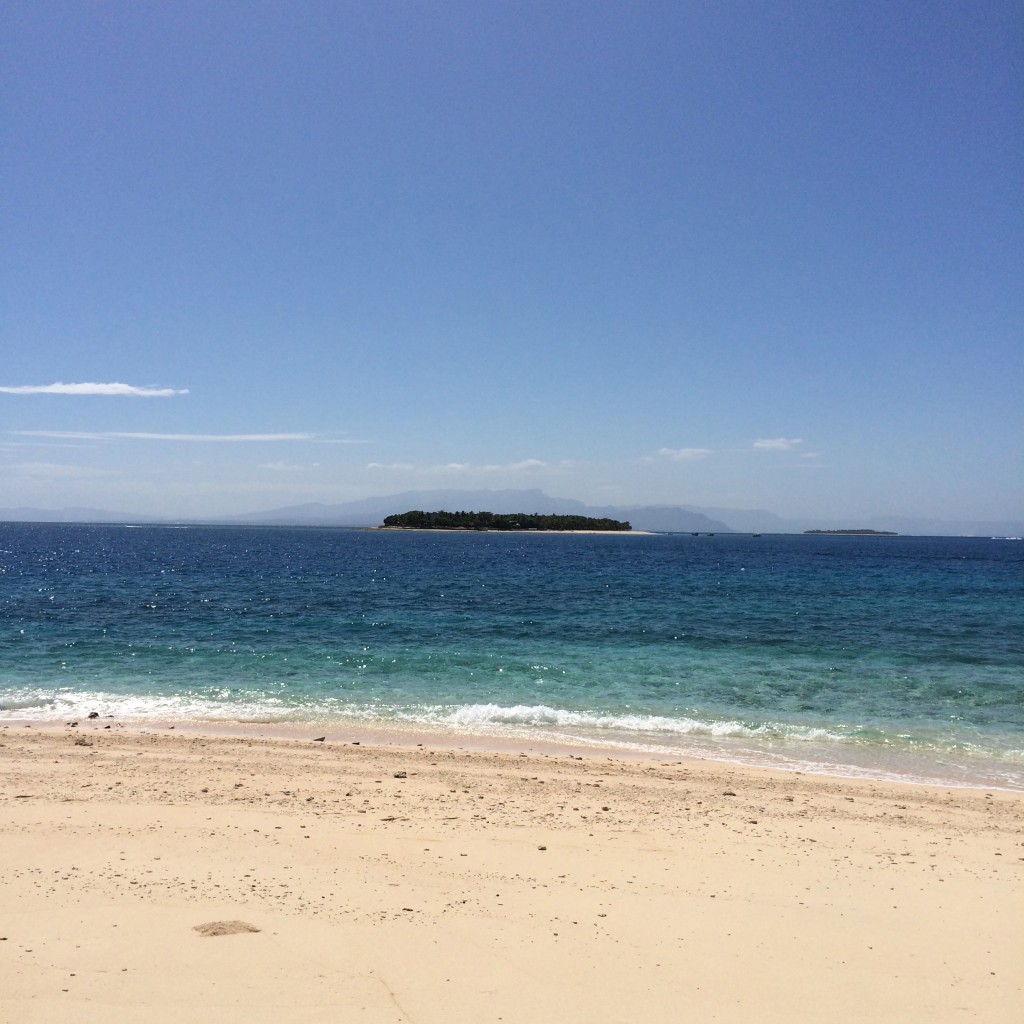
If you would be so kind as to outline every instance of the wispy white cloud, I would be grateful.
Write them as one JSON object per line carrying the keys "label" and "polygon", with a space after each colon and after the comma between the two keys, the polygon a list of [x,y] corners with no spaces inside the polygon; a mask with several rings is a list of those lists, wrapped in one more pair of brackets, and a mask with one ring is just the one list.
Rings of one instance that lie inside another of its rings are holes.
{"label": "wispy white cloud", "polygon": [[753,448],[761,450],[772,451],[788,451],[801,444],[802,444],[802,439],[773,438],[775,439],[758,439],[753,442]]}
{"label": "wispy white cloud", "polygon": [[105,383],[67,383],[57,382],[49,385],[34,385],[0,386],[0,393],[29,395],[30,394],[51,394],[83,396],[170,397],[189,393],[188,389],[165,388],[148,386],[136,386],[117,382]]}
{"label": "wispy white cloud", "polygon": [[261,464],[260,468],[276,472],[298,472],[318,468],[320,464],[315,462],[310,464],[301,464],[287,463],[282,461]]}
{"label": "wispy white cloud", "polygon": [[511,472],[527,472],[546,468],[547,464],[540,460],[530,458],[507,464],[491,464],[480,466],[482,472],[490,473]]}
{"label": "wispy white cloud", "polygon": [[81,452],[84,448],[93,446],[79,443],[52,441],[44,439],[35,440],[0,441],[0,451],[11,452],[20,452],[26,449],[65,449]]}
{"label": "wispy white cloud", "polygon": [[687,447],[675,449],[664,447],[658,450],[657,455],[662,458],[666,458],[673,461],[697,461],[708,457],[714,453],[713,450],[704,448]]}
{"label": "wispy white cloud", "polygon": [[458,475],[516,473],[539,471],[551,468],[549,463],[536,459],[530,458],[511,463],[499,464],[452,463],[428,465],[418,465],[411,463],[384,463],[372,462],[366,465],[368,470],[380,470],[413,473],[420,475]]}
{"label": "wispy white cloud", "polygon": [[238,443],[261,442],[305,442],[350,443],[355,444],[364,442],[329,439],[325,439],[314,433],[301,432],[287,433],[217,434],[193,433],[120,432],[114,431],[95,432],[43,430],[14,431],[19,436],[38,437],[71,440],[102,441],[129,440],[186,442]]}

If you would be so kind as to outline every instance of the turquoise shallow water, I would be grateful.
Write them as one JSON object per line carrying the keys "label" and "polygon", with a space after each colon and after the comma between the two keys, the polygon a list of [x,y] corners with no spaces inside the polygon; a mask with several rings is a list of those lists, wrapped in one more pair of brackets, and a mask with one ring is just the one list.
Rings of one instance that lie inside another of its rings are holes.
{"label": "turquoise shallow water", "polygon": [[699,755],[837,773],[1024,788],[1024,542],[991,539],[717,535],[713,537],[404,533],[344,530],[138,527],[0,524],[0,720],[63,719],[92,711],[139,719],[400,723],[460,735],[540,737],[672,755]]}

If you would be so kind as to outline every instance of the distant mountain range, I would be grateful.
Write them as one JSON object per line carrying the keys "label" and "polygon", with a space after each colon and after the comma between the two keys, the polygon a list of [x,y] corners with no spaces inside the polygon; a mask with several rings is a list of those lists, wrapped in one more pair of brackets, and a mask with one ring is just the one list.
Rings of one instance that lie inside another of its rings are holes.
{"label": "distant mountain range", "polygon": [[[809,529],[869,529],[921,536],[1024,536],[1024,521],[960,521],[886,516],[856,517],[856,521],[831,521],[819,519],[785,519],[768,511],[675,505],[619,506],[593,506],[574,499],[550,497],[539,490],[442,490],[412,491],[336,504],[310,503],[234,516],[186,521],[226,525],[278,525],[368,527],[380,525],[386,516],[413,510],[475,511],[570,514],[630,521],[634,529],[657,532],[710,533],[800,533]],[[186,522],[92,508],[69,508],[54,510],[23,507],[0,509],[0,521],[49,522],[138,523]]]}
{"label": "distant mountain range", "polygon": [[699,512],[677,507],[643,507],[591,506],[575,499],[555,498],[535,490],[443,490],[406,492],[385,497],[370,498],[336,505],[310,504],[232,518],[231,523],[251,523],[358,526],[379,525],[385,516],[413,510],[433,511],[444,510],[490,511],[497,513],[537,512],[555,514],[576,514],[594,518],[610,518],[629,521],[634,529],[664,532],[732,532],[727,524]]}

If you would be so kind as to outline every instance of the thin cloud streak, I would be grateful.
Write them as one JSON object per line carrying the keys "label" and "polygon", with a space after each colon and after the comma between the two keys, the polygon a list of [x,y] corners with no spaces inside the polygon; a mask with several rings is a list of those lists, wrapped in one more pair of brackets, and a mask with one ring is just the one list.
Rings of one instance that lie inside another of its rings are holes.
{"label": "thin cloud streak", "polygon": [[84,396],[169,397],[188,394],[188,389],[163,388],[147,386],[135,386],[118,382],[104,383],[67,383],[58,382],[47,385],[0,386],[0,393],[28,395],[35,394],[50,394]]}
{"label": "thin cloud streak", "polygon": [[409,472],[419,475],[444,474],[464,474],[477,473],[490,474],[506,472],[516,473],[542,470],[550,468],[549,464],[540,460],[529,458],[514,463],[504,464],[488,464],[454,463],[420,466],[410,463],[395,463],[387,464],[375,462],[367,463],[367,470],[377,470]]}
{"label": "thin cloud streak", "polygon": [[[314,442],[322,440],[316,434],[301,432],[294,433],[260,434],[209,434],[169,433],[49,431],[16,431],[17,436],[25,436],[64,439],[98,441],[129,440],[187,442],[238,443],[263,442]],[[333,441],[332,443],[360,443],[362,442]]]}
{"label": "thin cloud streak", "polygon": [[713,450],[704,448],[685,448],[673,449],[664,447],[659,450],[657,454],[662,457],[675,461],[694,461],[706,458],[714,454]]}
{"label": "thin cloud streak", "polygon": [[518,462],[504,465],[498,464],[490,464],[479,467],[482,472],[492,473],[499,472],[520,472],[546,468],[546,464],[540,460],[529,458]]}
{"label": "thin cloud streak", "polygon": [[774,451],[787,451],[803,443],[801,439],[774,438],[776,439],[758,439],[753,442],[753,448],[761,450]]}

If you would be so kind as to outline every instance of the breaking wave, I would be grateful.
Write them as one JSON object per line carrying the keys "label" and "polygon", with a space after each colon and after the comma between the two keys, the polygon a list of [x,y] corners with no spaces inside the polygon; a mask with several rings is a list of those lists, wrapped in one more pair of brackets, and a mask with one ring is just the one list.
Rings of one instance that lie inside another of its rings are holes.
{"label": "breaking wave", "polygon": [[472,731],[506,727],[545,727],[558,729],[643,734],[658,736],[693,736],[798,739],[839,742],[850,737],[839,732],[822,728],[773,723],[753,723],[734,720],[702,720],[690,717],[671,717],[633,713],[607,714],[559,709],[544,705],[503,706],[495,704],[474,704],[451,707],[435,707],[409,717]]}

